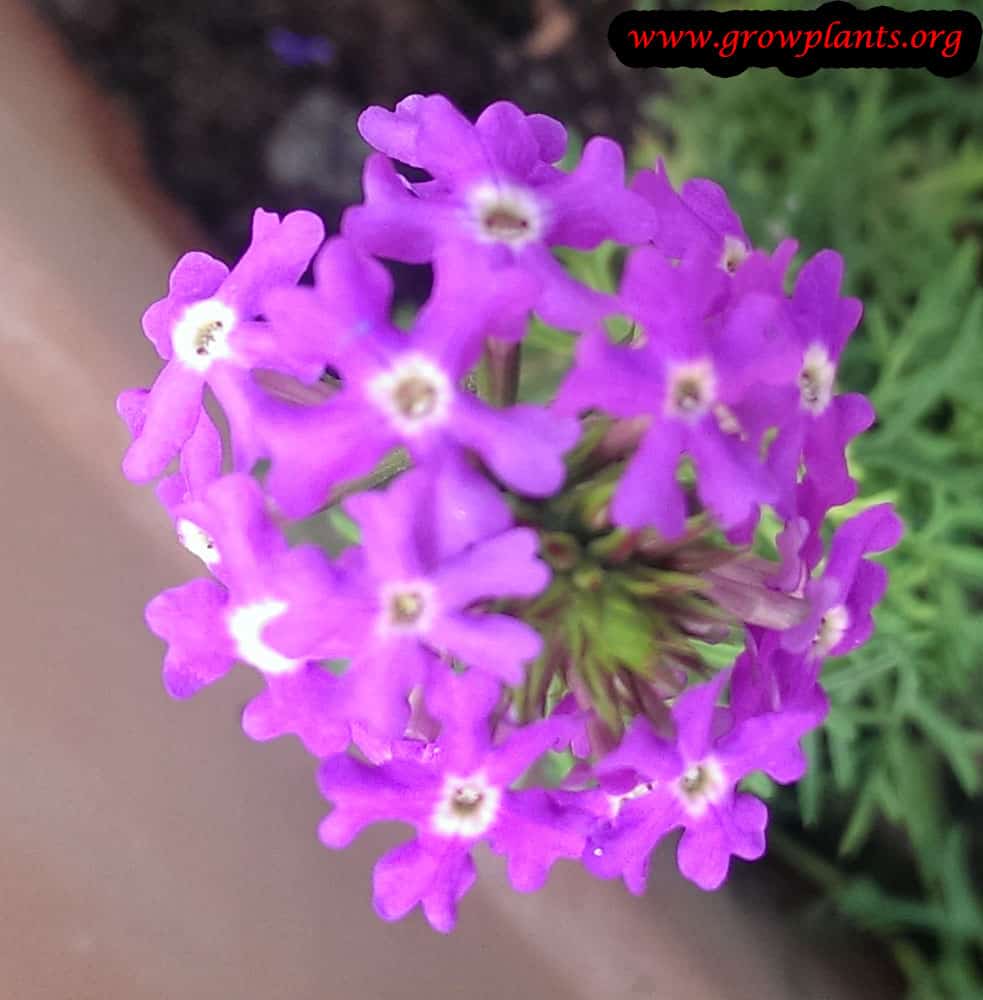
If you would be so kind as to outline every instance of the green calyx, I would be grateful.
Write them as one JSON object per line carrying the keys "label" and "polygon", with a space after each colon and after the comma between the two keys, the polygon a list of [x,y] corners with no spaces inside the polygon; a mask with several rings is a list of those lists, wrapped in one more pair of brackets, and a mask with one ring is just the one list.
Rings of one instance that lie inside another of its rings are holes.
{"label": "green calyx", "polygon": [[643,714],[657,723],[668,718],[667,703],[685,687],[692,673],[704,678],[713,671],[705,655],[706,647],[728,642],[745,620],[782,628],[803,618],[805,602],[769,589],[766,579],[778,568],[727,542],[704,513],[689,517],[682,537],[668,540],[653,529],[633,531],[611,524],[610,503],[627,458],[645,426],[635,422],[588,418],[580,445],[568,458],[568,480],[562,492],[544,501],[513,500],[517,522],[539,531],[541,555],[554,573],[549,588],[533,602],[508,602],[507,609],[535,627],[545,641],[541,656],[529,667],[524,684],[514,692],[516,710],[524,722],[544,716],[568,693],[594,712],[597,740],[615,743],[632,718]]}
{"label": "green calyx", "polygon": [[[610,524],[610,501],[625,464],[621,454],[597,456],[611,439],[612,421],[589,421],[579,447],[568,459],[570,474],[563,492],[540,503],[517,499],[514,504],[517,521],[540,532],[540,556],[550,565],[553,575],[549,588],[533,602],[510,602],[508,609],[536,628],[545,641],[541,656],[530,666],[523,686],[515,691],[515,707],[524,721],[544,716],[566,694],[572,692],[580,704],[591,707],[608,737],[616,740],[629,720],[639,714],[655,717],[665,713],[664,704],[685,685],[688,671],[707,672],[692,640],[695,635],[728,636],[734,620],[708,597],[709,586],[700,573],[703,563],[720,565],[738,554],[729,545],[711,539],[706,518],[692,517],[683,538],[670,543],[652,531],[630,531]],[[699,553],[694,572],[680,557],[689,552]]]}

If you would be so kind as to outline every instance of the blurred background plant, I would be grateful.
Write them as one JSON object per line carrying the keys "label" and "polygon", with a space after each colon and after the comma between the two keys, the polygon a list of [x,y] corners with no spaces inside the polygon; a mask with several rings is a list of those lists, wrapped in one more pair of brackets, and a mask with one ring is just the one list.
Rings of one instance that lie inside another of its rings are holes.
{"label": "blurred background plant", "polygon": [[[664,155],[676,184],[692,176],[710,177],[725,186],[756,244],[771,248],[786,234],[801,241],[798,263],[824,246],[838,250],[847,261],[847,290],[865,300],[865,317],[840,367],[841,389],[868,392],[880,415],[876,428],[857,441],[851,459],[862,484],[860,501],[836,512],[841,519],[862,506],[891,499],[908,524],[904,543],[885,558],[892,579],[873,640],[854,655],[830,663],[825,676],[834,706],[828,725],[809,745],[813,763],[808,779],[791,791],[756,783],[773,807],[772,850],[816,888],[808,919],[823,920],[832,912],[885,943],[908,979],[912,1000],[963,1000],[983,996],[983,780],[983,292],[980,287],[983,229],[983,72],[943,80],[923,71],[825,71],[798,81],[764,69],[721,80],[696,70],[634,71],[620,66],[606,48],[606,25],[620,9],[660,5],[584,0],[400,0],[181,1],[149,7],[140,0],[35,0],[62,30],[78,56],[142,123],[149,153],[163,184],[195,213],[218,248],[238,253],[255,204],[281,211],[305,205],[334,221],[341,206],[359,198],[359,172],[365,149],[353,131],[358,108],[373,102],[390,104],[410,91],[442,90],[470,113],[501,97],[560,117],[580,134],[605,133],[629,144],[636,167]],[[542,396],[563,370],[571,338],[539,326],[526,343],[540,364],[525,367],[524,397]],[[616,261],[605,248],[568,259],[586,281],[610,285]],[[895,0],[902,10],[961,7],[983,16],[983,1]],[[760,0],[741,7],[788,8],[787,0]],[[404,279],[405,295],[421,291]]]}

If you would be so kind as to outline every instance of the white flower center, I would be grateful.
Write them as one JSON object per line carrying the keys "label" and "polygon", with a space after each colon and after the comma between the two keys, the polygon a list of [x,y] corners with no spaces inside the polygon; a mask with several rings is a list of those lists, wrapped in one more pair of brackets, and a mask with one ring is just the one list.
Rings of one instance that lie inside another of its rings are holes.
{"label": "white flower center", "polygon": [[698,817],[703,814],[710,805],[718,801],[726,791],[727,783],[722,768],[714,758],[708,757],[689,766],[676,782],[676,793],[689,815]]}
{"label": "white flower center", "polygon": [[281,600],[272,598],[236,607],[230,612],[227,619],[227,627],[236,644],[238,656],[265,673],[274,674],[288,673],[302,665],[303,661],[291,659],[273,649],[262,638],[262,631],[269,623],[287,610],[288,604]]}
{"label": "white flower center", "polygon": [[529,189],[517,185],[484,183],[472,189],[468,197],[470,212],[481,242],[503,243],[518,248],[541,238],[545,227],[545,214],[543,206]]}
{"label": "white flower center", "polygon": [[221,557],[213,538],[192,521],[180,518],[176,524],[176,529],[178,540],[186,549],[199,558],[208,566],[212,566],[218,563]]}
{"label": "white flower center", "polygon": [[431,818],[431,827],[439,835],[450,838],[457,837],[472,839],[479,837],[489,829],[496,819],[501,799],[501,789],[488,783],[483,774],[478,773],[467,777],[448,775]]}
{"label": "white flower center", "polygon": [[237,323],[236,313],[226,304],[216,299],[208,299],[189,305],[175,325],[172,332],[172,344],[175,355],[187,366],[200,373],[204,373],[215,359],[229,358],[232,352],[228,342],[228,335]]}
{"label": "white flower center", "polygon": [[842,639],[850,625],[850,616],[846,607],[842,605],[836,605],[825,612],[821,620],[815,637],[813,641],[813,652],[819,656],[826,656],[830,650],[836,647]]}
{"label": "white flower center", "polygon": [[668,416],[693,422],[704,416],[714,403],[716,391],[716,376],[711,362],[708,358],[693,362],[677,365],[670,370],[666,403],[666,412]]}
{"label": "white flower center", "polygon": [[383,635],[404,634],[423,634],[427,632],[433,621],[436,611],[435,591],[432,584],[424,579],[395,582],[387,582],[380,588],[379,599],[381,612],[377,625],[378,632]]}
{"label": "white flower center", "polygon": [[612,819],[616,818],[619,814],[624,802],[639,798],[649,794],[655,788],[655,782],[645,782],[637,785],[626,792],[621,794],[608,794],[609,817]]}
{"label": "white flower center", "polygon": [[812,343],[806,351],[798,379],[802,407],[817,416],[824,411],[831,400],[836,371],[835,366],[831,360],[825,347],[818,343]]}
{"label": "white flower center", "polygon": [[409,354],[399,357],[392,368],[377,375],[368,383],[367,392],[372,401],[382,410],[401,433],[412,436],[446,421],[452,394],[451,384],[445,372],[422,354]]}
{"label": "white flower center", "polygon": [[728,274],[734,274],[747,257],[749,253],[748,247],[741,238],[733,235],[727,235],[724,239],[724,247],[717,265]]}

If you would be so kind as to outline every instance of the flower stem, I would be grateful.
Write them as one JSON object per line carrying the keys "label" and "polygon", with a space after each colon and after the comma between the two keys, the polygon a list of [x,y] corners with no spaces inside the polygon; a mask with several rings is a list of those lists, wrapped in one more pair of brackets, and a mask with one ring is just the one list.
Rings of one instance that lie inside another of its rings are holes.
{"label": "flower stem", "polygon": [[501,340],[497,338],[489,338],[486,343],[485,360],[485,390],[483,394],[488,401],[494,405],[502,407],[513,405],[517,401],[520,369],[520,344]]}

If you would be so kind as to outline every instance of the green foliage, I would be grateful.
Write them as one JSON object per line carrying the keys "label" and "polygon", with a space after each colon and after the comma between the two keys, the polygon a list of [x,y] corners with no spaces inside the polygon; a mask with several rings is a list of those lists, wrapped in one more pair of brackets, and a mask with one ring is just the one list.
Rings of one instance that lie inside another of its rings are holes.
{"label": "green foliage", "polygon": [[[892,500],[907,523],[904,543],[884,558],[892,577],[872,641],[852,655],[829,663],[824,677],[834,706],[828,724],[807,747],[814,766],[795,792],[779,790],[771,800],[788,833],[775,838],[793,862],[825,888],[830,906],[889,944],[916,1000],[957,1000],[983,995],[983,908],[973,875],[983,859],[981,789],[983,746],[983,295],[980,289],[980,237],[983,232],[983,106],[979,71],[948,81],[920,71],[826,71],[793,81],[774,71],[752,71],[725,81],[694,71],[672,71],[669,96],[653,101],[651,127],[638,141],[637,162],[648,166],[656,152],[666,156],[674,182],[701,175],[724,184],[757,245],[771,246],[787,234],[798,238],[805,256],[827,246],[842,252],[847,262],[847,290],[865,300],[865,320],[849,346],[840,373],[840,389],[867,392],[878,410],[878,425],[854,445],[851,462],[861,482],[860,500],[836,513],[838,519],[870,503]],[[898,5],[912,10],[932,6],[920,0]],[[655,137],[672,135],[668,151]]]}

